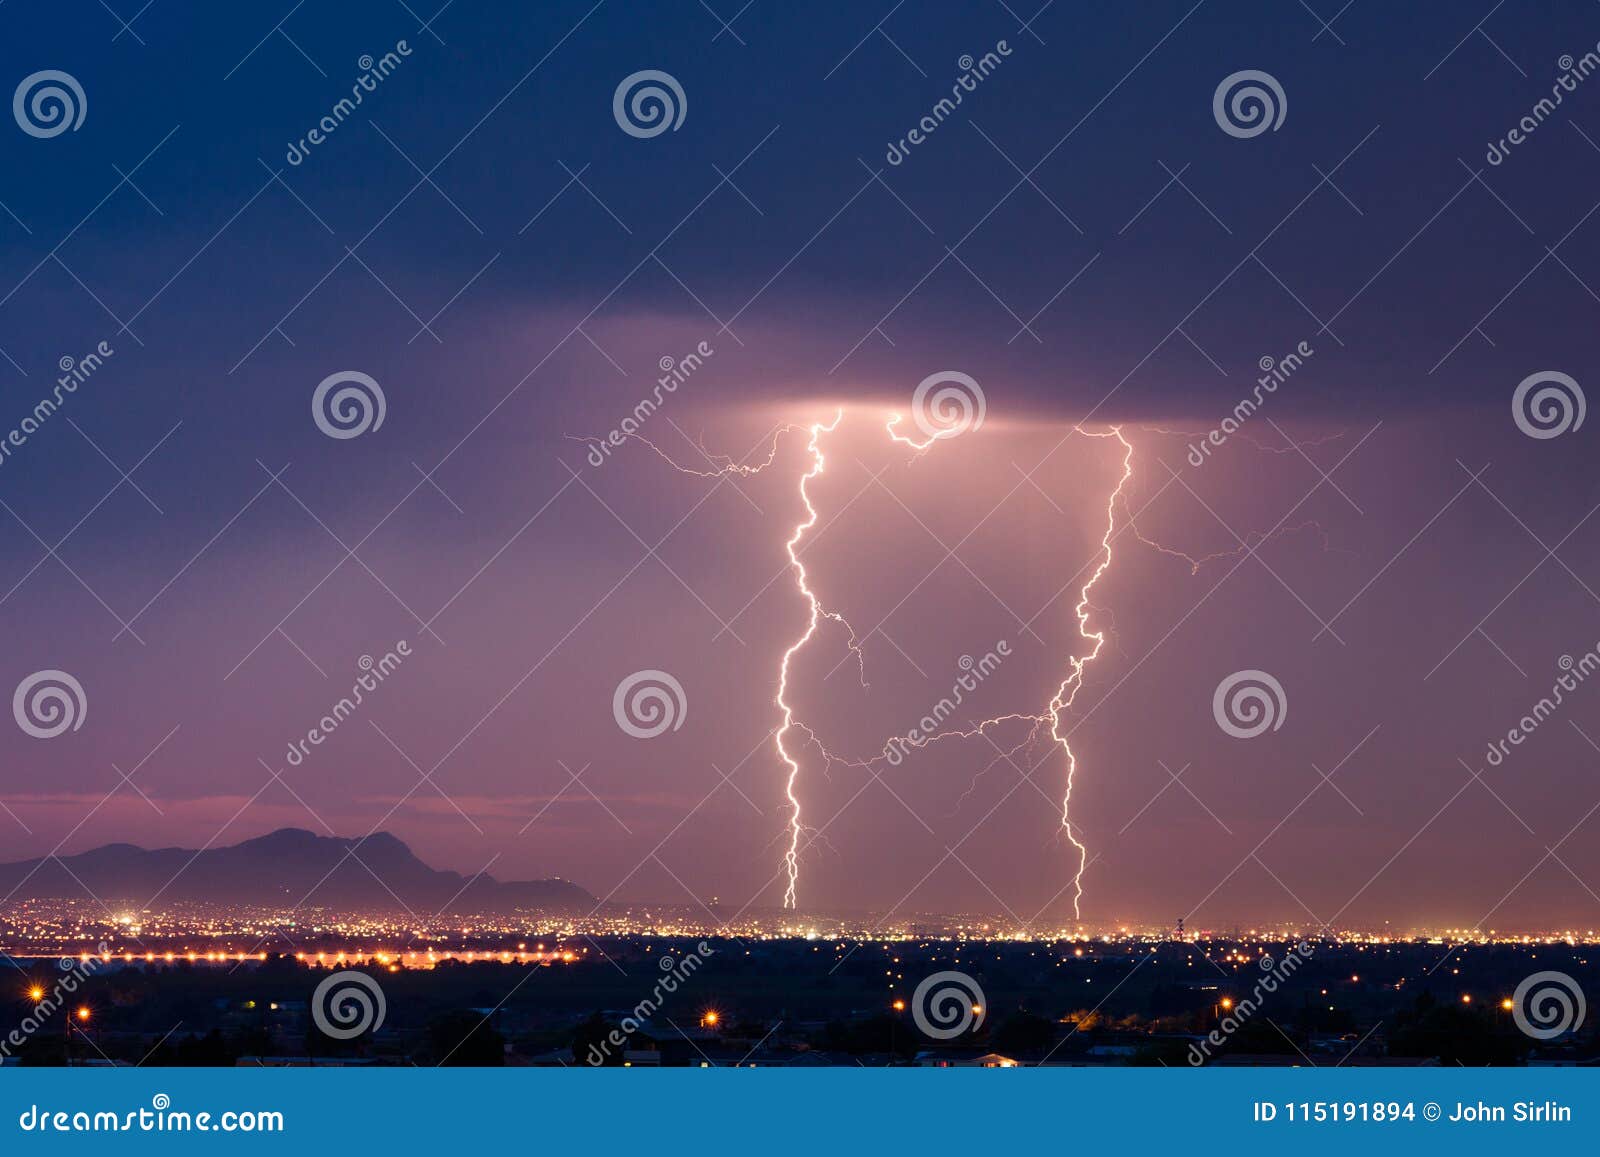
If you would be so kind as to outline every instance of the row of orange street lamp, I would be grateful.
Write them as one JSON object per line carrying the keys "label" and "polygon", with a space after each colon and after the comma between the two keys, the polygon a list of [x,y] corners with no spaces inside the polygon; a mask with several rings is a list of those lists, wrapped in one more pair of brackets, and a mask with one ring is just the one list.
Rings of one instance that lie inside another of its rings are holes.
{"label": "row of orange street lamp", "polygon": [[[715,1010],[708,1010],[701,1016],[701,1025],[705,1028],[715,1028],[720,1020],[720,1014]],[[45,998],[46,992],[43,986],[35,984],[28,989],[28,997],[37,1004]],[[93,1012],[86,1004],[77,1008],[74,1015],[78,1021],[87,1023],[91,1018]],[[1220,1010],[1225,1013],[1234,1007],[1234,1001],[1228,997],[1223,997],[1218,1003]],[[905,1012],[906,1002],[902,999],[895,999],[891,1006],[894,1012]],[[1501,1010],[1510,1011],[1515,1007],[1512,998],[1505,998],[1500,1003]],[[1464,1004],[1471,1004],[1471,994],[1463,994],[1461,999]],[[981,1008],[975,1005],[973,1009],[973,1013],[981,1013]]]}
{"label": "row of orange street lamp", "polygon": [[[1516,1005],[1512,998],[1508,997],[1500,1000],[1499,1007],[1504,1011],[1512,1011]],[[1219,1006],[1222,1011],[1232,1010],[1234,1003],[1231,998],[1224,997],[1219,1001]],[[1470,993],[1463,993],[1460,999],[1463,1004],[1470,1005],[1473,999]],[[898,1011],[904,1007],[902,1001],[896,1001],[894,1007]],[[1327,990],[1323,989],[1323,994],[1327,995]],[[1352,977],[1353,982],[1359,978]]]}

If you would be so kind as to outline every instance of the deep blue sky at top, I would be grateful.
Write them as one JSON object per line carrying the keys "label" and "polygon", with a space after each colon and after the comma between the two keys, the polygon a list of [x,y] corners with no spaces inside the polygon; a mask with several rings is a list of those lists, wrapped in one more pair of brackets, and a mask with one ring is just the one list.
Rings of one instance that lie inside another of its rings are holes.
{"label": "deep blue sky at top", "polygon": [[[425,317],[497,251],[503,254],[466,300],[588,309],[739,160],[766,139],[735,180],[759,191],[764,220],[725,188],[662,251],[674,270],[724,318],[758,291],[867,178],[857,158],[878,168],[934,234],[870,189],[756,303],[757,316],[882,313],[1017,182],[1005,153],[1034,179],[1084,233],[1024,184],[963,245],[960,256],[1022,317],[1029,317],[1097,251],[1103,255],[1063,305],[1040,319],[1074,355],[1115,380],[1127,371],[1107,346],[1152,344],[1210,288],[1343,157],[1380,125],[1336,178],[1365,216],[1324,187],[1261,254],[1321,319],[1341,307],[1461,185],[1466,172],[1548,86],[1557,57],[1594,46],[1588,4],[1538,4],[1495,21],[1494,40],[1531,75],[1526,81],[1476,35],[1424,80],[1481,14],[1438,3],[1352,10],[1342,47],[1296,4],[1050,5],[1028,34],[1000,3],[905,4],[883,26],[927,78],[870,28],[882,13],[855,5],[751,5],[729,35],[699,3],[492,5],[445,11],[435,41],[396,1],[299,7],[283,24],[326,78],[270,29],[285,13],[270,5],[153,5],[135,25],[142,47],[103,10],[17,4],[6,16],[9,72],[47,63],[86,79],[91,111],[83,131],[48,143],[9,133],[0,146],[9,203],[34,234],[5,222],[7,289],[128,170],[174,126],[181,126],[135,179],[161,192],[162,218],[123,188],[61,252],[121,317],[135,310],[259,190],[268,161],[339,234],[331,237],[281,189],[271,189],[140,319],[156,333],[185,326],[199,301],[216,311],[189,340],[217,346],[212,367],[225,371],[341,252],[387,213],[417,175],[367,121],[376,122],[417,163],[435,179],[490,235],[482,238],[425,185],[360,250]],[[1417,404],[1498,393],[1495,358],[1482,344],[1447,378],[1421,376],[1479,312],[1581,216],[1600,154],[1558,122],[1488,175],[1538,234],[1530,237],[1480,188],[1463,195],[1452,218],[1349,307],[1351,380],[1336,393],[1401,392]],[[1295,338],[1293,304],[1253,265],[1190,329],[1224,365]],[[0,341],[26,366],[39,367],[98,334],[92,303],[56,269],[39,286],[62,294],[55,311],[14,296],[0,320]],[[1266,63],[1287,88],[1291,129],[1243,143],[1215,132],[1209,96],[1222,73]],[[689,93],[683,130],[641,146],[614,130],[610,92],[635,64],[669,70]],[[287,167],[283,155],[354,81],[358,58],[405,38],[416,52],[397,76],[303,165]],[[962,53],[979,54],[1005,38],[1015,53],[952,122],[897,169],[883,155],[950,87]],[[953,262],[916,295],[933,331],[985,337],[1011,319]],[[633,232],[628,234],[590,202],[518,237],[515,232],[566,182],[559,164],[578,170]],[[1195,205],[1118,233],[1167,180],[1158,163],[1175,169],[1233,231],[1231,238]],[[1161,411],[1196,387],[1159,370],[1125,389],[1123,412]],[[662,306],[662,293],[648,276],[617,291],[612,311]],[[1078,387],[1060,381],[1013,387],[1073,406]],[[1362,335],[1362,321],[1406,313],[1404,334]],[[1580,319],[1577,299],[1555,294],[1540,306]],[[1589,234],[1581,230],[1562,254],[1580,270]],[[817,372],[833,367],[843,349],[817,351]]]}

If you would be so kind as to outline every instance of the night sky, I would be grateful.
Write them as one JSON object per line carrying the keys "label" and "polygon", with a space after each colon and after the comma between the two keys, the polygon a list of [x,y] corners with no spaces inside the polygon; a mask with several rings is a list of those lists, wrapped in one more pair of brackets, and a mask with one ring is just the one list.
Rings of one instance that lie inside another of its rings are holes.
{"label": "night sky", "polygon": [[[0,463],[0,607],[6,692],[40,671],[68,671],[85,691],[81,725],[49,740],[0,727],[0,852],[9,860],[118,842],[199,848],[291,826],[350,837],[391,830],[433,865],[511,879],[561,874],[614,901],[777,906],[790,818],[772,735],[779,658],[807,626],[784,546],[806,514],[799,493],[810,423],[833,421],[802,556],[813,590],[861,639],[861,670],[829,620],[791,663],[789,703],[822,744],[847,760],[869,757],[948,696],[966,657],[1011,651],[947,724],[1043,710],[1087,643],[1072,611],[1099,554],[1125,437],[1134,448],[1107,566],[1087,611],[1106,639],[1063,723],[1078,761],[1071,830],[1088,848],[1083,921],[1517,928],[1600,928],[1600,681],[1580,683],[1493,766],[1487,752],[1600,643],[1600,419],[1531,438],[1512,414],[1517,384],[1550,371],[1592,388],[1600,319],[1600,78],[1573,79],[1600,38],[1596,4],[1076,3],[660,3],[185,5],[112,2],[0,7],[4,92],[44,69],[71,74],[87,104],[81,126],[43,137],[0,123],[0,438],[52,395],[62,359],[113,353]],[[801,743],[801,908],[988,912],[1037,927],[1070,921],[1076,855],[1060,824],[1065,755],[1021,723],[863,770]],[[914,453],[883,430],[921,380],[945,370],[971,375],[985,401],[984,424]],[[640,670],[668,671],[685,690],[681,725],[649,740],[627,735],[612,714],[617,685]],[[343,370],[371,376],[385,396],[381,426],[329,438],[312,417],[317,384]],[[1235,739],[1213,717],[1218,683],[1256,669],[1283,687],[1280,727]],[[613,116],[617,86],[642,69],[669,73],[684,93],[679,127],[639,137]],[[1213,116],[1217,86],[1243,69],[1270,73],[1285,95],[1278,127],[1235,136]],[[292,765],[289,748],[401,639],[411,651],[336,731]],[[663,371],[703,345],[711,351],[638,430],[594,466],[585,440],[620,428]],[[1302,342],[1304,363],[1199,467],[1187,451]],[[887,155],[991,51],[998,63],[896,164]],[[396,64],[318,144],[297,145],[391,51]],[[715,478],[705,453],[760,463],[761,473]]]}

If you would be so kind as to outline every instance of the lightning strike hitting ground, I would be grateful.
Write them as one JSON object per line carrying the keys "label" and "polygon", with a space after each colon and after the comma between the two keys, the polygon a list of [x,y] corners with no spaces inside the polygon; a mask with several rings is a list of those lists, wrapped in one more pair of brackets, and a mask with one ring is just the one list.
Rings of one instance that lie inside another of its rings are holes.
{"label": "lightning strike hitting ground", "polygon": [[[1113,562],[1113,543],[1119,535],[1117,511],[1122,504],[1123,530],[1156,552],[1184,560],[1195,574],[1206,563],[1251,551],[1272,538],[1315,528],[1327,549],[1327,534],[1314,520],[1266,534],[1248,533],[1237,547],[1197,557],[1142,535],[1124,493],[1133,477],[1134,447],[1117,425],[1098,432],[1074,426],[1074,432],[1093,438],[1115,438],[1122,447],[1122,472],[1107,498],[1105,525],[1092,571],[1081,587],[1074,611],[1079,637],[1090,646],[1086,654],[1069,656],[1069,671],[1041,714],[1011,713],[980,720],[966,730],[946,730],[933,735],[899,736],[886,741],[878,756],[856,760],[833,755],[809,726],[798,718],[788,698],[791,661],[812,641],[824,619],[842,625],[865,682],[864,658],[854,629],[839,613],[826,609],[810,584],[810,577],[800,557],[801,544],[820,519],[809,493],[809,483],[825,472],[821,438],[837,429],[844,417],[841,407],[829,423],[784,423],[773,429],[764,459],[748,465],[695,446],[710,469],[683,466],[649,439],[633,432],[622,436],[641,441],[677,471],[708,479],[759,474],[775,462],[781,439],[787,433],[805,430],[811,463],[798,482],[798,492],[805,514],[784,545],[796,587],[808,607],[805,628],[781,655],[775,699],[782,721],[774,733],[774,747],[786,769],[785,794],[789,809],[788,846],[784,854],[784,908],[796,909],[801,846],[806,833],[798,787],[802,771],[799,750],[809,744],[820,752],[825,767],[837,764],[870,771],[889,758],[891,747],[922,748],[948,740],[975,738],[1004,723],[1025,722],[1031,725],[1024,739],[997,758],[1009,758],[1035,744],[1048,727],[1049,738],[1060,745],[1067,761],[1059,827],[1076,852],[1077,865],[1072,878],[1074,919],[1081,918],[1082,878],[1087,865],[1087,848],[1074,830],[1070,808],[1079,763],[1061,723],[1083,686],[1086,668],[1099,657],[1106,640],[1105,628],[1092,628],[1091,593]],[[959,426],[937,431],[920,441],[897,431],[903,417],[895,412],[884,425],[889,439],[922,455],[937,441],[963,432]],[[796,731],[804,742],[791,752],[790,737]],[[575,437],[592,445],[601,439]],[[1275,449],[1250,440],[1259,449]]]}
{"label": "lightning strike hitting ground", "polygon": [[[1016,751],[1031,745],[1047,722],[1052,740],[1061,745],[1067,764],[1061,811],[1061,829],[1077,854],[1077,866],[1072,879],[1074,919],[1081,917],[1082,876],[1087,864],[1087,847],[1076,837],[1071,820],[1071,803],[1078,759],[1061,727],[1061,714],[1070,710],[1083,683],[1085,668],[1099,656],[1106,640],[1105,630],[1092,630],[1089,609],[1092,590],[1113,561],[1112,543],[1117,531],[1117,506],[1133,473],[1133,446],[1115,425],[1105,432],[1095,433],[1076,426],[1075,431],[1089,437],[1116,438],[1123,448],[1122,474],[1107,499],[1105,528],[1097,555],[1099,563],[1081,587],[1075,613],[1080,638],[1092,645],[1086,654],[1069,657],[1069,672],[1048,704],[1046,712],[1038,715],[1010,714],[982,720],[966,731],[945,732],[921,741],[910,741],[913,747],[948,738],[969,738],[983,733],[988,728],[1011,721],[1029,721],[1034,725]],[[935,437],[920,445],[894,432],[897,415],[887,426],[890,437],[919,451],[928,449]]]}
{"label": "lightning strike hitting ground", "polygon": [[[773,430],[765,459],[748,466],[696,446],[710,470],[681,465],[651,440],[633,432],[621,436],[642,442],[677,471],[700,477],[719,478],[735,475],[746,477],[762,472],[775,461],[782,435],[799,429],[808,432],[807,448],[812,466],[799,478],[798,493],[807,515],[794,529],[785,547],[798,590],[808,605],[806,630],[782,653],[775,701],[783,719],[773,738],[778,755],[787,769],[785,792],[790,811],[788,847],[784,858],[787,880],[783,907],[796,908],[800,845],[805,832],[797,786],[801,772],[798,752],[791,752],[786,738],[795,730],[802,732],[806,742],[816,746],[829,763],[835,760],[811,729],[797,718],[787,698],[790,662],[814,636],[823,620],[831,620],[846,629],[848,648],[855,657],[865,686],[864,657],[853,629],[840,613],[825,609],[809,584],[809,576],[799,556],[800,543],[820,518],[810,498],[807,485],[824,471],[825,461],[820,448],[820,437],[837,429],[844,415],[841,407],[829,424],[817,423],[806,426],[786,422]],[[599,439],[568,435],[576,440],[595,444]]]}
{"label": "lightning strike hitting ground", "polygon": [[[1077,765],[1076,757],[1065,735],[1060,732],[1060,712],[1070,709],[1082,684],[1085,667],[1099,655],[1105,640],[1105,632],[1090,630],[1089,602],[1091,590],[1112,563],[1112,541],[1116,528],[1116,507],[1123,490],[1133,473],[1133,446],[1122,434],[1120,427],[1111,427],[1108,433],[1089,436],[1117,438],[1124,450],[1122,474],[1107,501],[1106,528],[1101,540],[1101,561],[1081,589],[1075,611],[1080,637],[1094,644],[1087,656],[1073,656],[1069,659],[1071,670],[1049,705],[1052,738],[1061,744],[1067,760],[1067,768],[1062,809],[1062,827],[1078,855],[1078,866],[1072,881],[1074,918],[1079,918],[1082,893],[1082,877],[1087,861],[1087,848],[1073,832],[1071,821],[1071,801]],[[1078,426],[1078,432],[1089,434]]]}
{"label": "lightning strike hitting ground", "polygon": [[789,768],[785,791],[790,807],[790,842],[784,858],[788,881],[784,897],[784,907],[792,909],[797,906],[798,858],[802,834],[801,805],[796,789],[801,769],[798,759],[789,752],[784,739],[795,725],[794,713],[786,698],[790,661],[813,637],[822,618],[830,618],[844,625],[849,632],[853,650],[856,642],[853,629],[837,614],[825,611],[809,586],[807,572],[797,553],[797,549],[806,532],[815,526],[819,516],[808,495],[808,483],[823,473],[826,464],[819,445],[820,434],[833,431],[842,419],[842,409],[830,425],[813,424],[807,448],[812,457],[812,466],[799,480],[799,494],[807,513],[806,519],[796,526],[786,546],[797,587],[810,606],[806,629],[782,655],[776,702],[783,715],[783,723],[775,734],[775,743],[779,756]]}
{"label": "lightning strike hitting ground", "polygon": [[[1197,557],[1149,538],[1140,532],[1124,493],[1133,476],[1134,447],[1117,425],[1097,433],[1077,426],[1074,431],[1087,437],[1116,438],[1123,450],[1122,473],[1107,499],[1105,528],[1097,555],[1099,561],[1081,588],[1075,611],[1079,636],[1092,646],[1086,654],[1069,657],[1069,671],[1043,714],[1010,713],[981,720],[964,730],[949,730],[923,737],[897,736],[886,742],[881,755],[867,760],[840,760],[848,765],[868,769],[887,758],[892,746],[921,748],[949,739],[969,739],[985,734],[988,729],[1013,721],[1033,724],[1023,741],[996,758],[1009,758],[1034,744],[1047,723],[1051,739],[1061,745],[1067,764],[1061,811],[1061,828],[1077,854],[1078,863],[1071,882],[1075,919],[1081,917],[1082,877],[1087,864],[1087,849],[1074,831],[1071,819],[1071,804],[1078,759],[1061,727],[1062,713],[1070,711],[1083,684],[1085,669],[1100,655],[1106,636],[1104,629],[1091,629],[1090,594],[1113,561],[1113,542],[1118,536],[1117,509],[1120,502],[1124,515],[1123,528],[1139,542],[1160,553],[1184,560],[1194,575],[1207,563],[1249,552],[1272,538],[1314,528],[1327,548],[1327,534],[1319,523],[1312,521],[1262,534],[1251,531],[1237,547]],[[940,432],[919,443],[894,430],[901,417],[895,413],[885,427],[891,439],[921,453],[946,434]],[[977,778],[961,799],[972,793]],[[1261,450],[1270,448],[1254,442]]]}

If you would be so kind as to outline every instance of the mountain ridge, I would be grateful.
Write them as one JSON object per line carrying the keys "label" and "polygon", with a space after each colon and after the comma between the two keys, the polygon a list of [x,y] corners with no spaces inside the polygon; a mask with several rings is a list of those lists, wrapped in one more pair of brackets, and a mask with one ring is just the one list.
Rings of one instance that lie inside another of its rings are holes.
{"label": "mountain ridge", "polygon": [[194,849],[171,847],[148,849],[127,842],[111,843],[70,856],[49,856],[0,864],[0,893],[11,901],[87,897],[144,908],[155,902],[192,902],[267,907],[311,907],[363,912],[405,909],[425,915],[446,912],[507,912],[525,909],[561,911],[594,908],[596,899],[580,886],[558,877],[529,881],[500,881],[484,873],[471,877],[427,866],[401,839],[385,831],[358,838],[319,835],[305,829],[287,827],[225,847]]}

